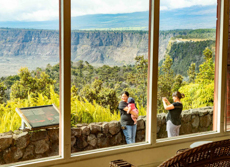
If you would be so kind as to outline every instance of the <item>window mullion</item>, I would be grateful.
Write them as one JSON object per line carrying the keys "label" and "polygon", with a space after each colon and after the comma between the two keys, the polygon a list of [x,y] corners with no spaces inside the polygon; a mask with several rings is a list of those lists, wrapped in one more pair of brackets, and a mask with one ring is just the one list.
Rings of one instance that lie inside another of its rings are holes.
{"label": "window mullion", "polygon": [[158,71],[158,58],[159,38],[159,18],[160,4],[160,0],[153,0],[151,4],[152,5],[151,16],[151,23],[150,21],[151,27],[151,35],[150,60],[150,85],[149,89],[150,93],[150,99],[151,103],[150,108],[151,113],[149,116],[151,124],[151,143],[154,144],[156,143],[156,138],[157,138],[156,134],[157,130],[157,91]]}
{"label": "window mullion", "polygon": [[226,109],[226,87],[227,65],[228,44],[228,26],[229,20],[228,22],[229,16],[228,12],[229,10],[228,0],[222,0],[221,3],[221,17],[220,23],[221,21],[220,28],[220,48],[219,53],[220,57],[219,62],[219,78],[218,76],[219,83],[218,88],[219,86],[218,97],[218,119],[217,128],[218,132],[223,133],[224,133],[224,122],[225,124],[224,117]]}
{"label": "window mullion", "polygon": [[61,141],[59,143],[60,147],[60,155],[66,160],[70,158],[71,153],[70,148],[71,150],[71,115],[70,117],[71,109],[71,57],[71,0],[60,0],[61,18],[61,31],[60,29],[61,35],[60,34],[61,40],[61,46],[60,44],[61,50],[61,91],[60,89],[61,95],[61,103],[60,107],[61,111],[60,131],[60,137]]}

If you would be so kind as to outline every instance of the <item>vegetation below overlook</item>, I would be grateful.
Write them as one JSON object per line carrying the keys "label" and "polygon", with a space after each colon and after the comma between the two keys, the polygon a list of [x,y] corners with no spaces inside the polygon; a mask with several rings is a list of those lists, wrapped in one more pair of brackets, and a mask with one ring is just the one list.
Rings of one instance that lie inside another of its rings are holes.
{"label": "vegetation below overlook", "polygon": [[[132,66],[113,67],[107,66],[96,68],[87,63],[79,60],[76,64],[72,63],[72,77],[71,100],[71,123],[73,127],[76,123],[87,122],[98,122],[116,120],[120,119],[117,108],[120,97],[120,93],[125,90],[130,92],[130,96],[136,99],[139,115],[146,115],[147,105],[147,76],[148,62],[142,55],[136,58],[136,64]],[[35,71],[30,72],[27,68],[20,69],[19,75],[1,78],[0,93],[1,97],[0,114],[0,122],[1,132],[18,129],[20,124],[20,119],[15,110],[16,107],[27,107],[51,104],[53,103],[59,106],[59,74],[59,65],[51,66],[49,64],[45,70],[39,68]],[[174,73],[172,69],[172,58],[168,55],[159,69],[157,103],[158,101],[158,112],[165,112],[162,105],[161,98],[167,96],[171,102],[171,93],[179,90],[185,94],[185,99],[182,100],[185,109],[196,108],[213,105],[214,83],[214,70],[213,55],[211,50],[207,48],[204,50],[205,62],[199,66],[199,72],[195,73],[195,65],[193,62],[188,70],[189,80],[188,82],[183,81],[183,76]],[[6,91],[10,86],[11,92],[9,99],[7,100]]]}
{"label": "vegetation below overlook", "polygon": [[216,29],[197,29],[193,30],[183,30],[185,31],[178,33],[180,34],[175,36],[171,39],[183,38],[181,39],[191,39],[195,38],[200,39],[204,39],[215,40],[216,36]]}

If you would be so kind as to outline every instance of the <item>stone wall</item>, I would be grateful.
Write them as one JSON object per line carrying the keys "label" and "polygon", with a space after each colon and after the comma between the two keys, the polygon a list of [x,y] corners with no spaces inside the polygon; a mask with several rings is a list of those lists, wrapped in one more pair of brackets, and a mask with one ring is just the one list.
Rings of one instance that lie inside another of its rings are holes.
{"label": "stone wall", "polygon": [[[13,132],[9,132],[0,134],[0,165],[2,164],[15,162],[44,157],[58,155],[59,132],[59,128],[51,128],[49,129],[44,129],[37,131],[24,131],[17,130]],[[71,151],[75,152],[119,145],[125,144],[125,138],[120,127],[120,121],[112,121],[110,122],[95,123],[85,124],[77,124],[77,126],[71,129]],[[180,135],[212,130],[212,115],[213,111],[212,107],[206,107],[204,108],[187,110],[182,112],[182,125],[180,131]],[[163,138],[167,137],[166,126],[166,114],[162,113],[163,114],[158,114],[157,121],[157,138]],[[136,142],[145,141],[145,125],[146,119],[144,116],[140,116],[137,123],[137,129]]]}
{"label": "stone wall", "polygon": [[[205,108],[192,109],[188,110],[184,110],[181,115],[181,122],[182,122],[180,130],[180,135],[182,135],[200,132],[211,131],[213,127],[213,107],[203,107]],[[157,115],[157,138],[165,138],[167,137],[166,124],[166,115],[168,114],[162,113]]]}

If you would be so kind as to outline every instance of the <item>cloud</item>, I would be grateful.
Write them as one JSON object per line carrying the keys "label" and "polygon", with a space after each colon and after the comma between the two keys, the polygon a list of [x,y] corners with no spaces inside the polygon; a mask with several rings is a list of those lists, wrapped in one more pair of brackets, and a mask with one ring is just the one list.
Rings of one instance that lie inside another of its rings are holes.
{"label": "cloud", "polygon": [[[59,18],[59,0],[0,0],[0,21],[40,21],[55,20]],[[125,13],[129,13],[141,11],[145,11],[149,10],[149,0],[90,0],[71,0],[71,14],[73,17],[82,15],[91,14],[108,14]],[[160,10],[167,10],[180,8],[189,7],[196,5],[203,5],[203,6],[216,4],[216,0],[178,0],[175,4],[175,0],[160,0]]]}
{"label": "cloud", "polygon": [[190,15],[203,15],[216,14],[216,9],[214,8],[212,9],[204,10],[196,12],[192,12],[188,14]]}
{"label": "cloud", "polygon": [[149,8],[149,0],[115,0],[87,0],[81,1],[76,0],[72,1],[72,12],[71,10],[72,16],[76,16],[90,14],[109,14],[126,13],[130,13],[140,11],[147,11]]}
{"label": "cloud", "polygon": [[59,1],[57,0],[10,0],[4,1],[6,0],[0,0],[0,21],[41,21],[58,19],[59,15]]}
{"label": "cloud", "polygon": [[176,9],[188,7],[197,6],[203,6],[216,5],[217,3],[217,1],[215,0],[180,0],[176,1],[176,2],[175,4],[175,0],[161,0],[160,2],[161,10],[165,10]]}

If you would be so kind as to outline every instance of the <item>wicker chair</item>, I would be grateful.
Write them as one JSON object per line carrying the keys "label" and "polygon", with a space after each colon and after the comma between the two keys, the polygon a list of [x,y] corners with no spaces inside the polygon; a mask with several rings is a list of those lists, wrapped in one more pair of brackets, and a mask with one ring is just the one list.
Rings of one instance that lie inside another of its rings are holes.
{"label": "wicker chair", "polygon": [[218,141],[206,144],[190,149],[178,154],[159,165],[159,167],[230,167],[230,140],[221,140],[223,141]]}

